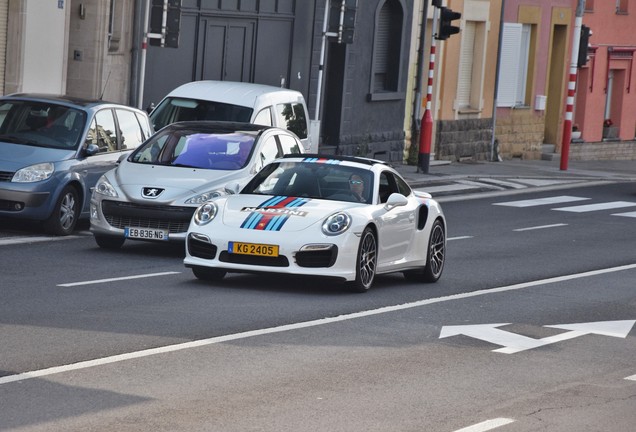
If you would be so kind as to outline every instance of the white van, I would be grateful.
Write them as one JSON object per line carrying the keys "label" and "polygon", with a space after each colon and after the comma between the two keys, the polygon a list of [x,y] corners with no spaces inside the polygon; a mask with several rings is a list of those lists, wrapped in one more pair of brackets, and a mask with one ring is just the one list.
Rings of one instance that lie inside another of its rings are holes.
{"label": "white van", "polygon": [[303,95],[298,91],[266,85],[238,82],[205,80],[187,83],[176,88],[165,97],[149,115],[156,131],[169,124],[180,121],[201,120],[236,121],[278,127],[292,131],[299,137],[306,151],[310,150],[309,114]]}

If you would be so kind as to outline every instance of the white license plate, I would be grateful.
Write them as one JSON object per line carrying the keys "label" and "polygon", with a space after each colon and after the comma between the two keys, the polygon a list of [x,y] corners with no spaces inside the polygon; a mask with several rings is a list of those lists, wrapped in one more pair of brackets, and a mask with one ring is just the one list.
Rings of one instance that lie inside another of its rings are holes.
{"label": "white license plate", "polygon": [[132,227],[125,227],[125,237],[127,238],[140,239],[153,240],[168,241],[168,231],[159,229],[140,228]]}

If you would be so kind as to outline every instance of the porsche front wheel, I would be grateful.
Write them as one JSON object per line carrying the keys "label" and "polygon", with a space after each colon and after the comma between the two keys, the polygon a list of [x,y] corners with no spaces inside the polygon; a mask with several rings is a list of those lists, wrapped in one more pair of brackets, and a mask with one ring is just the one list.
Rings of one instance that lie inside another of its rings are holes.
{"label": "porsche front wheel", "polygon": [[362,233],[359,245],[356,261],[356,279],[348,284],[353,292],[365,292],[370,288],[373,283],[375,276],[377,260],[377,239],[375,233],[371,228],[367,227]]}

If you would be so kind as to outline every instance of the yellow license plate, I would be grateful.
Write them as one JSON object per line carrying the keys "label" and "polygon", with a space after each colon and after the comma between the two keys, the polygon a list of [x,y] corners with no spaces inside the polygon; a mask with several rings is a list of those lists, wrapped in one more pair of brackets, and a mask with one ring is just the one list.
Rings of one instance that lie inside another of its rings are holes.
{"label": "yellow license plate", "polygon": [[234,242],[228,242],[228,252],[236,254],[250,255],[272,257],[278,257],[279,253],[279,245],[256,244],[252,243]]}

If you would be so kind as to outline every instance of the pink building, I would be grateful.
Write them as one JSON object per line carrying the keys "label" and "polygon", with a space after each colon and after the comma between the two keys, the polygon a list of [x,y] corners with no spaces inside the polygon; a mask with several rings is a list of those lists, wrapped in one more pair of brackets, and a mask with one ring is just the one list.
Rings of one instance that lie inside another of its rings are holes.
{"label": "pink building", "polygon": [[539,158],[544,152],[552,153],[560,151],[570,58],[571,43],[576,1],[568,0],[553,0],[549,2],[538,0],[506,0],[504,4],[500,54],[500,64],[497,91],[497,106],[496,137],[499,144],[498,153],[504,158],[514,157]]}
{"label": "pink building", "polygon": [[[623,141],[634,141],[636,133],[636,74],[634,62],[634,54],[636,50],[636,0],[586,0],[583,24],[591,29],[592,33],[590,38],[589,59],[586,65],[579,69],[575,106],[574,122],[582,132],[580,139],[587,143],[595,143]],[[611,151],[611,147],[605,146],[605,152]]]}

